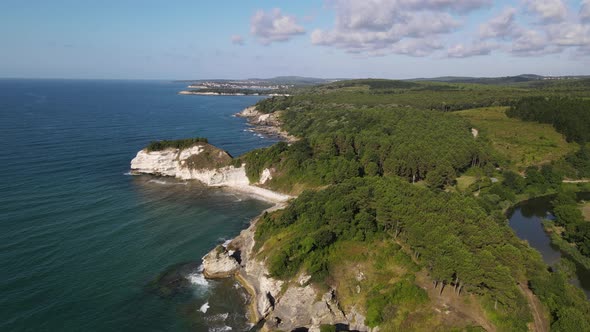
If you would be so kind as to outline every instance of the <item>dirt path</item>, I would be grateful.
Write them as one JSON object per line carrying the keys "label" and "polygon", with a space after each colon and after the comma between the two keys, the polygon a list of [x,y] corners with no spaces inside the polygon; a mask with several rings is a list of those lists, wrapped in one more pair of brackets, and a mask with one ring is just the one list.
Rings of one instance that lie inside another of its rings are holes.
{"label": "dirt path", "polygon": [[519,284],[520,289],[524,293],[527,300],[530,308],[533,315],[533,322],[530,328],[532,331],[541,332],[549,332],[549,323],[544,314],[544,310],[542,305],[539,300],[532,292],[528,287]]}
{"label": "dirt path", "polygon": [[566,179],[561,182],[566,183],[589,183],[590,181],[590,179],[571,180],[568,180]]}

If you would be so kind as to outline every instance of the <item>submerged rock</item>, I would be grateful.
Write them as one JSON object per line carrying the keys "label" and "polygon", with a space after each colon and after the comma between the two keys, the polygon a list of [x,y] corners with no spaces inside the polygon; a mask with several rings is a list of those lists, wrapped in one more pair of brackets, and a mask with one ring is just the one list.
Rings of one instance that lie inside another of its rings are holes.
{"label": "submerged rock", "polygon": [[182,292],[189,287],[191,283],[188,277],[198,271],[199,264],[195,262],[190,262],[188,263],[180,263],[169,267],[146,285],[146,290],[159,296],[165,298],[172,297]]}

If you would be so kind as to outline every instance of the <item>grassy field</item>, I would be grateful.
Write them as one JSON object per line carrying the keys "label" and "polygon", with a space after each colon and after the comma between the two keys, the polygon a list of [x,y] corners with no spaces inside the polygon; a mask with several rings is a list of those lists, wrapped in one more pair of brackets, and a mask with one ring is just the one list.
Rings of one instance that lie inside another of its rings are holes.
{"label": "grassy field", "polygon": [[480,304],[471,296],[458,296],[453,292],[451,287],[441,295],[439,289],[435,289],[425,270],[420,271],[418,267],[404,251],[394,243],[386,241],[377,241],[371,247],[362,242],[348,241],[336,244],[330,254],[330,282],[338,295],[340,305],[348,310],[353,307],[360,308],[365,307],[368,299],[371,295],[371,287],[383,288],[382,292],[400,282],[407,282],[416,285],[428,295],[428,301],[411,305],[407,299],[395,305],[394,310],[388,312],[387,317],[381,325],[382,331],[463,331],[467,330],[480,331],[486,330],[477,325],[489,326],[489,322]]}
{"label": "grassy field", "polygon": [[457,183],[457,189],[462,192],[467,190],[471,185],[477,181],[477,177],[473,176],[466,175],[462,175],[456,179]]}
{"label": "grassy field", "polygon": [[468,119],[477,130],[481,136],[490,140],[494,148],[518,170],[524,170],[527,166],[542,164],[556,160],[577,149],[577,144],[566,142],[563,136],[555,131],[551,125],[532,122],[527,122],[507,117],[505,113],[507,107],[489,107],[466,110],[455,113]]}

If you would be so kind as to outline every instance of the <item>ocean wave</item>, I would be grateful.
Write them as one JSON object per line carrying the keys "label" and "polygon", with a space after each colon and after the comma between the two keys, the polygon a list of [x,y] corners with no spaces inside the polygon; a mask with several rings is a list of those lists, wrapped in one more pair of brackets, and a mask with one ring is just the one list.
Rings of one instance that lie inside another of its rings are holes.
{"label": "ocean wave", "polygon": [[203,273],[203,265],[200,265],[196,272],[190,274],[186,277],[191,283],[191,284],[205,288],[208,288],[210,284],[209,285],[209,281],[204,277]]}
{"label": "ocean wave", "polygon": [[234,329],[230,326],[226,325],[226,321],[230,315],[228,314],[230,313],[219,313],[221,314],[210,315],[212,316],[205,317],[205,321],[210,325],[208,329],[209,332],[215,332],[230,331]]}
{"label": "ocean wave", "polygon": [[149,183],[153,183],[163,185],[188,185],[188,182],[183,182],[169,181],[157,179],[152,179],[147,182]]}
{"label": "ocean wave", "polygon": [[225,320],[229,317],[229,313],[219,313],[221,314],[217,314],[209,316],[205,318],[206,321],[211,323],[220,322],[225,322]]}

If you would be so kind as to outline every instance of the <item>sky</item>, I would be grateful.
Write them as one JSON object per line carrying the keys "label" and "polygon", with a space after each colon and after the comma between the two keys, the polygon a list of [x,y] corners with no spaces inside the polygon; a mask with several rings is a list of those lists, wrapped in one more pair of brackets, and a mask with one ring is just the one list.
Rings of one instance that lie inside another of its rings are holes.
{"label": "sky", "polygon": [[130,0],[0,0],[0,77],[25,78],[144,79],[262,78],[291,75],[331,78],[408,78],[450,76],[505,76],[529,73],[553,76],[590,74],[590,0],[520,0],[508,1],[486,0],[230,0],[223,1],[197,0],[140,1]]}

